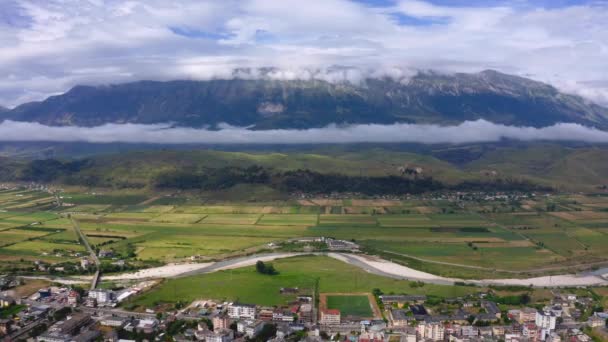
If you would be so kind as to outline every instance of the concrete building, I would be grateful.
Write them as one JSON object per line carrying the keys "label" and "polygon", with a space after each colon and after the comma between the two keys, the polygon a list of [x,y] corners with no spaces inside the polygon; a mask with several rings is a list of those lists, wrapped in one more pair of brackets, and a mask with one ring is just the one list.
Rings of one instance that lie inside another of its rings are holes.
{"label": "concrete building", "polygon": [[445,327],[440,323],[422,323],[418,325],[417,330],[418,336],[422,339],[424,339],[436,341],[440,341],[444,339],[445,333]]}
{"label": "concrete building", "polygon": [[98,289],[89,290],[88,297],[95,300],[98,305],[103,305],[108,304],[114,301],[114,294],[111,290]]}
{"label": "concrete building", "polygon": [[341,319],[341,315],[339,310],[331,309],[324,309],[326,310],[321,310],[321,315],[319,323],[325,325],[336,325],[340,324]]}
{"label": "concrete building", "polygon": [[239,303],[234,303],[228,306],[227,311],[229,317],[235,319],[255,319],[256,315],[256,307],[255,305]]}
{"label": "concrete building", "polygon": [[227,329],[229,329],[231,322],[231,320],[226,316],[215,316],[212,320],[212,322],[214,330]]}
{"label": "concrete building", "polygon": [[551,311],[537,311],[536,316],[535,323],[539,330],[539,338],[544,341],[556,327],[557,316]]}
{"label": "concrete building", "polygon": [[233,331],[229,329],[216,329],[213,331],[207,330],[199,331],[195,332],[196,339],[203,340],[207,342],[231,342],[234,338]]}

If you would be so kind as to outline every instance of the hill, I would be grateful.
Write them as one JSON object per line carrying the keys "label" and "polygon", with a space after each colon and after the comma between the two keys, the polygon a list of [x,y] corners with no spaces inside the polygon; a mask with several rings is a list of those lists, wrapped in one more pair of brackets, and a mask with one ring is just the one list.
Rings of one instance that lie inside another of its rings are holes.
{"label": "hill", "polygon": [[438,147],[430,151],[412,147],[392,147],[337,146],[296,151],[273,152],[265,151],[236,152],[207,150],[155,150],[94,155],[76,159],[47,159],[31,160],[12,158],[0,158],[0,181],[38,182],[101,188],[155,190],[161,188],[177,188],[185,190],[226,189],[239,184],[258,184],[283,189],[303,182],[306,188],[329,185],[341,189],[366,185],[383,191],[385,184],[372,185],[376,182],[394,182],[394,177],[412,180],[432,179],[442,184],[433,184],[429,190],[443,188],[479,188],[483,183],[494,189],[509,189],[508,184],[515,184],[513,188],[521,188],[521,182],[559,190],[597,192],[607,185],[604,175],[608,173],[608,146],[571,146],[552,144],[513,144],[501,145],[475,145],[456,147]]}
{"label": "hill", "polygon": [[77,86],[64,94],[50,97],[43,101],[24,104],[3,114],[6,119],[35,122],[51,125],[95,126],[107,123],[134,123],[147,124],[172,122],[179,126],[196,127],[208,126],[215,127],[222,122],[237,126],[250,126],[256,129],[321,127],[333,123],[372,123],[387,124],[399,122],[453,124],[482,118],[496,123],[539,127],[561,122],[572,122],[608,129],[608,110],[576,96],[561,93],[552,86],[524,78],[491,71],[484,71],[476,74],[443,74],[432,72],[421,72],[404,83],[389,79],[367,79],[359,84],[347,83],[331,83],[319,80],[297,80],[287,81],[264,78],[255,80],[247,79],[157,82],[149,81],[103,86]]}

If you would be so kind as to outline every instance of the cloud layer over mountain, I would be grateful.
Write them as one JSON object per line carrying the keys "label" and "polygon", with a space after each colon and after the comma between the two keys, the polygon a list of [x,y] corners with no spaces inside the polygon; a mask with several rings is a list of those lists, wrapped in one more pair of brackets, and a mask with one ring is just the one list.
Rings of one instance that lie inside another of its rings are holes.
{"label": "cloud layer over mountain", "polygon": [[[277,67],[281,70],[273,75],[278,78],[311,78],[356,80],[363,77],[388,75],[397,78],[407,77],[413,68],[471,72],[489,68],[530,77],[553,84],[566,91],[576,93],[608,105],[608,75],[605,62],[608,58],[608,5],[605,1],[587,0],[497,0],[487,1],[439,0],[233,0],[211,1],[189,0],[3,0],[0,4],[0,104],[11,106],[65,91],[75,84],[117,83],[145,79],[202,79],[235,77],[235,68]],[[331,65],[355,67],[336,71]]]}
{"label": "cloud layer over mountain", "polygon": [[110,124],[94,127],[52,127],[34,123],[7,121],[0,123],[0,141],[10,142],[21,141],[76,142],[107,143],[116,142],[166,144],[308,144],[331,143],[423,143],[427,144],[442,143],[450,143],[454,144],[480,142],[491,142],[507,139],[526,141],[546,140],[551,141],[578,141],[594,143],[608,143],[608,132],[602,131],[577,124],[564,123],[542,128],[506,126],[482,120],[464,122],[460,125],[452,126],[406,124],[381,125],[377,124],[340,126],[332,125],[327,127],[301,130],[286,129],[264,130],[251,130],[246,128],[223,125],[220,130],[214,130],[174,127],[167,124],[146,125],[134,124]]}

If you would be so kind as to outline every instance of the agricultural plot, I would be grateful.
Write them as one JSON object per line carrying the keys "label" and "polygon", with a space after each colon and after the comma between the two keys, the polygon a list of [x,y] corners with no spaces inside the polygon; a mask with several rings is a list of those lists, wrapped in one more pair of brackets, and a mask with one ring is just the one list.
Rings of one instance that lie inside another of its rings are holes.
{"label": "agricultural plot", "polygon": [[204,219],[208,215],[204,214],[170,214],[164,213],[159,216],[152,218],[149,222],[154,222],[177,223],[195,223],[200,221]]}
{"label": "agricultural plot", "polygon": [[210,214],[199,223],[208,224],[213,224],[220,225],[224,224],[229,225],[239,224],[246,225],[251,225],[256,223],[261,216],[260,214]]}
{"label": "agricultural plot", "polygon": [[307,225],[309,226],[316,225],[318,220],[318,215],[288,214],[264,214],[256,224],[263,225],[277,225],[288,226],[295,225],[300,226]]}
{"label": "agricultural plot", "polygon": [[377,226],[377,221],[374,216],[366,215],[333,215],[319,215],[319,225],[322,226]]}

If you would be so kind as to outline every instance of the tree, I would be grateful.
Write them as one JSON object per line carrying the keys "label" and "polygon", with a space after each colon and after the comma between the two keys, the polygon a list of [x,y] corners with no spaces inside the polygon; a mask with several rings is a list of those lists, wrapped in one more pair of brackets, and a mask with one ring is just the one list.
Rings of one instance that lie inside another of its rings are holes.
{"label": "tree", "polygon": [[260,260],[256,262],[256,271],[261,274],[271,275],[275,275],[278,274],[278,273],[272,264],[266,264],[262,261]]}

